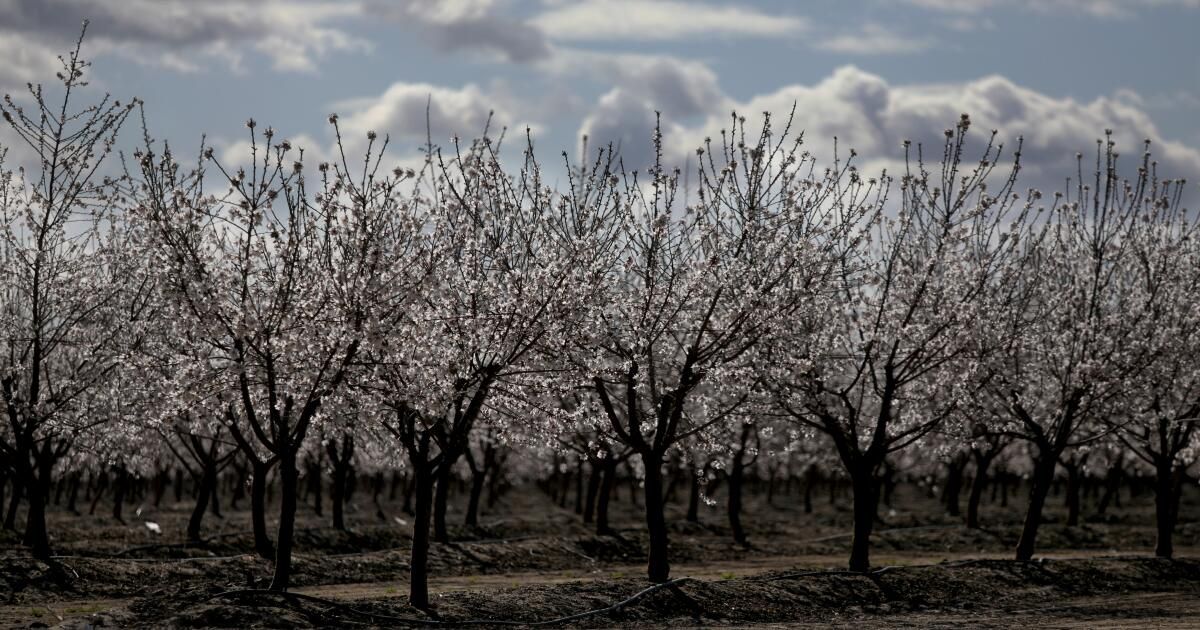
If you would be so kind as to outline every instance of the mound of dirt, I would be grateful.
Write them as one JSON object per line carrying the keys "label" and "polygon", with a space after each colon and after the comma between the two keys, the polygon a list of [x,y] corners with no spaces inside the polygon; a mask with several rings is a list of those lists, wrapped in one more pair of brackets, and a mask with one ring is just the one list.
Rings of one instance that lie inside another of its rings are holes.
{"label": "mound of dirt", "polygon": [[[401,592],[392,597],[335,601],[303,595],[208,589],[144,598],[106,620],[122,627],[332,627],[456,626],[495,627],[549,622],[576,627],[692,625],[774,623],[880,622],[899,615],[920,613],[930,620],[940,615],[963,616],[1027,612],[1030,608],[1105,596],[1098,605],[1093,599],[1088,614],[1122,617],[1121,599],[1139,593],[1177,593],[1193,600],[1200,592],[1200,561],[1116,558],[1027,562],[979,560],[884,568],[866,574],[835,571],[774,572],[726,580],[697,580],[684,577],[667,584],[652,586],[632,578],[529,585],[483,591],[441,593],[429,614],[408,607]],[[1112,602],[1107,613],[1102,603]]]}

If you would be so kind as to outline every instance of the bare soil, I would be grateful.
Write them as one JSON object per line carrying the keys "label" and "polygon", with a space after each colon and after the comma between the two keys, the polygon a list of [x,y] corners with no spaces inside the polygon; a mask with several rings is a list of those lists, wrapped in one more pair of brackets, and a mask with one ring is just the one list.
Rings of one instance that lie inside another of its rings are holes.
{"label": "bare soil", "polygon": [[[32,560],[11,532],[0,532],[0,628],[50,627],[374,627],[404,625],[461,625],[464,620],[523,622],[546,621],[613,606],[652,586],[643,578],[646,543],[638,512],[625,487],[613,507],[614,535],[597,535],[570,509],[560,507],[535,488],[519,489],[506,495],[475,529],[452,528],[453,543],[432,547],[431,589],[435,594],[435,618],[406,606],[409,518],[396,504],[384,503],[381,517],[365,498],[350,507],[348,532],[334,530],[308,506],[300,515],[294,597],[255,593],[268,582],[272,564],[253,555],[248,513],[226,509],[223,519],[207,516],[204,544],[184,544],[183,536],[190,505],[126,506],[126,523],[99,516],[50,513],[57,558],[49,565]],[[774,507],[753,494],[744,515],[752,544],[744,548],[732,542],[719,507],[703,512],[700,524],[685,522],[682,505],[671,505],[673,577],[689,579],[652,591],[624,606],[564,623],[571,626],[836,627],[1081,627],[1163,626],[1200,612],[1200,510],[1193,492],[1183,499],[1175,562],[1150,558],[1154,540],[1151,495],[1131,498],[1102,518],[1091,513],[1079,527],[1064,526],[1060,506],[1053,504],[1039,537],[1040,563],[1009,562],[1017,538],[1023,497],[1012,497],[1010,507],[985,505],[983,530],[967,530],[916,487],[903,487],[892,508],[883,507],[873,543],[872,563],[884,571],[870,575],[842,573],[849,546],[849,496],[818,500],[815,514],[804,514],[797,497],[777,496]],[[461,522],[460,504],[451,506],[450,522]],[[147,521],[158,524],[161,535],[146,526]]]}

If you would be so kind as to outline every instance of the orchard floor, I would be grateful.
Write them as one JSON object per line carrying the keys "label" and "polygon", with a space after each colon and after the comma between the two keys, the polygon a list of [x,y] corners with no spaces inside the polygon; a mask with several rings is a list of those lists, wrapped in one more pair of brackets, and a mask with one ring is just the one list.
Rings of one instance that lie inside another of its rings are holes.
{"label": "orchard floor", "polygon": [[[1200,492],[1190,487],[1184,497],[1176,537],[1177,561],[1154,560],[1153,495],[1127,496],[1101,519],[1086,501],[1080,526],[1066,527],[1061,497],[1052,498],[1039,538],[1039,562],[1012,562],[1025,496],[1012,496],[1008,508],[985,503],[982,530],[968,530],[917,487],[901,486],[891,508],[881,507],[872,549],[873,574],[844,573],[850,538],[849,495],[831,504],[824,492],[815,498],[813,514],[804,514],[799,497],[777,495],[771,508],[757,491],[750,495],[743,518],[751,541],[748,549],[732,543],[721,505],[702,509],[700,524],[685,522],[683,505],[669,504],[673,578],[687,578],[633,598],[651,585],[643,579],[646,539],[626,484],[611,507],[615,534],[600,536],[533,486],[512,490],[482,516],[480,528],[451,527],[452,544],[433,544],[430,573],[436,619],[406,605],[409,518],[396,503],[384,502],[380,515],[368,497],[357,496],[347,515],[348,532],[334,530],[308,506],[299,513],[293,597],[249,592],[268,583],[272,564],[252,555],[248,512],[226,508],[223,519],[205,515],[205,544],[183,545],[190,504],[127,506],[124,525],[109,517],[103,502],[93,517],[52,510],[49,523],[57,556],[50,565],[33,560],[10,532],[0,532],[0,627],[386,627],[412,625],[461,625],[464,620],[526,623],[551,620],[605,608],[609,610],[560,624],[570,627],[974,627],[1193,627],[1200,614]],[[454,503],[448,520],[461,523],[461,505]]]}

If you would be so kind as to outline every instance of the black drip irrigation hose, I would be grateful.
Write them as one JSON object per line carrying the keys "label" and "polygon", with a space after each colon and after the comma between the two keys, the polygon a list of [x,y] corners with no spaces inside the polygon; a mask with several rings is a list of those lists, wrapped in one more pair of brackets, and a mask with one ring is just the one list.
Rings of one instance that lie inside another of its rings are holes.
{"label": "black drip irrigation hose", "polygon": [[491,619],[447,620],[398,616],[361,610],[340,602],[323,598],[291,592],[260,589],[241,589],[221,592],[209,597],[205,601],[220,598],[233,598],[247,596],[273,596],[296,601],[308,601],[340,609],[364,617],[424,626],[507,626],[524,627],[549,626],[563,624],[593,616],[618,611],[659,590],[676,587],[681,583],[694,580],[689,577],[683,577],[650,586],[621,601],[609,606],[553,619],[536,621],[495,620]]}

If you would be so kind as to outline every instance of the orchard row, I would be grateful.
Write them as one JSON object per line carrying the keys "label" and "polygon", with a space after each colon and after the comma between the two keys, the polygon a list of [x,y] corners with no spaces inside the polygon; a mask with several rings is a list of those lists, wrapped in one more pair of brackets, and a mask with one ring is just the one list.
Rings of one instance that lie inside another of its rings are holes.
{"label": "orchard row", "polygon": [[[445,493],[459,474],[471,479],[475,501],[502,454],[506,470],[533,479],[589,478],[587,494],[608,497],[618,464],[638,478],[649,541],[648,577],[662,583],[671,572],[664,496],[681,469],[699,485],[711,466],[724,467],[734,536],[744,475],[798,477],[817,464],[841,470],[853,492],[854,526],[850,570],[866,571],[879,497],[894,466],[944,461],[981,479],[1001,452],[1031,483],[1018,560],[1032,557],[1044,503],[1059,469],[1077,477],[1084,466],[1137,465],[1155,480],[1160,555],[1169,556],[1180,486],[1195,461],[1200,410],[1200,268],[1194,216],[1180,205],[1184,182],[1160,177],[1149,151],[1125,158],[1105,139],[1058,194],[1020,188],[1020,149],[971,132],[967,115],[948,130],[934,160],[915,142],[892,173],[860,174],[853,151],[820,165],[789,126],[765,115],[756,125],[734,115],[728,131],[699,147],[689,173],[666,167],[661,136],[651,137],[658,160],[635,171],[609,146],[557,165],[565,182],[552,187],[531,146],[495,135],[427,147],[423,163],[394,170],[385,135],[339,143],[333,160],[319,163],[251,119],[244,165],[229,164],[205,148],[196,159],[180,157],[144,128],[138,151],[120,152],[142,105],[108,99],[77,108],[86,66],[77,51],[65,60],[54,106],[39,88],[0,105],[9,128],[3,141],[35,157],[35,169],[5,169],[0,184],[0,378],[4,405],[0,452],[14,500],[26,503],[25,542],[38,558],[52,555],[44,511],[52,493],[111,469],[147,480],[182,465],[211,493],[222,470],[234,461],[250,477],[257,551],[274,559],[273,589],[288,588],[302,467],[323,457],[331,464],[334,492],[344,492],[348,474],[405,471],[414,513],[410,600],[426,608],[430,525],[443,538]],[[266,492],[278,493],[278,529],[270,540],[264,515]]]}

